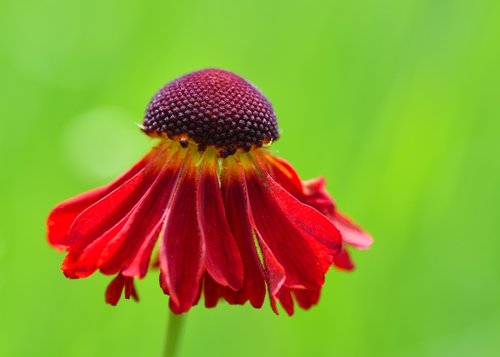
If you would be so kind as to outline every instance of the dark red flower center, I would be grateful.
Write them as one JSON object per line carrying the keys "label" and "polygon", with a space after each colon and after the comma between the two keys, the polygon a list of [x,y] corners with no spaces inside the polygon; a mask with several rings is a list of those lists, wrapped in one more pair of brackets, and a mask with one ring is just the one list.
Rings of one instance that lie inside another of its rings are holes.
{"label": "dark red flower center", "polygon": [[214,146],[219,149],[219,155],[225,157],[235,153],[238,149],[248,151],[255,147],[260,147],[277,139],[279,135],[276,117],[271,104],[257,88],[242,78],[231,72],[215,69],[206,69],[187,74],[162,87],[149,103],[143,124],[143,131],[152,136],[167,136],[171,139],[178,139],[182,145],[187,145],[189,139],[194,141],[201,152],[208,146]]}

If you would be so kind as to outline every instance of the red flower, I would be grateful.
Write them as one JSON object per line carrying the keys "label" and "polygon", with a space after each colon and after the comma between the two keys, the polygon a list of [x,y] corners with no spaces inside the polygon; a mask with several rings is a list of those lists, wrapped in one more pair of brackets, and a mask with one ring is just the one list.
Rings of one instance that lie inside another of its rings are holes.
{"label": "red flower", "polygon": [[316,304],[328,269],[333,264],[348,271],[354,267],[342,243],[365,249],[371,244],[371,238],[336,210],[333,202],[324,189],[324,179],[302,182],[289,163],[272,155],[264,148],[279,136],[274,112],[271,105],[259,90],[234,73],[210,69],[191,73],[169,83],[156,94],[149,105],[142,129],[148,135],[160,138],[160,142],[131,169],[107,186],[90,191],[60,204],[52,211],[48,219],[48,240],[52,246],[68,251],[61,268],[68,278],[84,278],[99,270],[106,275],[117,275],[106,290],[106,301],[115,306],[124,290],[126,298],[138,299],[133,279],[145,277],[151,265],[152,255],[159,266],[161,289],[170,296],[170,309],[177,314],[187,311],[204,295],[206,307],[213,307],[222,298],[232,304],[242,304],[248,301],[255,307],[262,307],[267,288],[273,310],[277,312],[276,301],[280,302],[288,314],[293,314],[294,299],[304,310]]}

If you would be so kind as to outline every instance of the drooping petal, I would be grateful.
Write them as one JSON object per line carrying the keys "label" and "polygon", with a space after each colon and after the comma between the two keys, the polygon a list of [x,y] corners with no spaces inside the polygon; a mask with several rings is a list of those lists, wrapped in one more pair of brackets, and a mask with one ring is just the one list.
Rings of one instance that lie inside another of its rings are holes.
{"label": "drooping petal", "polygon": [[[265,157],[260,159],[265,167],[270,168],[269,173],[274,180],[281,186],[285,188],[293,188],[286,190],[291,194],[305,204],[314,208],[329,218],[341,232],[343,241],[348,244],[360,249],[368,248],[372,244],[373,240],[370,235],[364,231],[347,217],[338,211],[332,198],[325,188],[325,179],[322,177],[302,182],[302,190],[297,189],[297,180],[298,176],[291,166],[285,161],[279,158],[271,158]],[[279,161],[280,165],[272,164]]]}
{"label": "drooping petal", "polygon": [[112,192],[134,176],[146,166],[149,155],[138,162],[129,170],[110,184],[106,186],[95,189],[79,195],[64,202],[56,206],[51,212],[47,220],[47,236],[50,244],[58,248],[65,249],[69,247],[68,234],[71,226],[76,218],[86,209],[93,204]]}
{"label": "drooping petal", "polygon": [[102,272],[106,274],[113,274],[121,270],[124,276],[142,277],[146,274],[154,244],[156,243],[166,210],[168,202],[170,198],[182,164],[182,162],[177,155],[170,160],[164,163],[164,167],[158,175],[154,182],[136,207],[130,219],[130,223],[122,233],[109,242],[103,251],[99,262],[99,266]]}
{"label": "drooping petal", "polygon": [[[307,205],[300,202],[286,191],[268,175],[264,173],[269,192],[274,200],[281,209],[283,213],[290,222],[301,231],[304,236],[308,238],[310,243],[317,247],[317,250],[320,255],[335,256],[340,250],[342,245],[341,234],[331,221],[314,209]],[[316,245],[321,243],[322,247]]]}
{"label": "drooping petal", "polygon": [[161,234],[159,257],[161,273],[161,284],[164,291],[170,295],[170,308],[176,313],[186,312],[196,302],[200,292],[200,281],[205,270],[204,265],[205,250],[202,244],[202,240],[197,222],[196,196],[197,182],[196,166],[191,162],[186,164],[169,204]]}
{"label": "drooping petal", "polygon": [[294,289],[283,287],[280,291],[278,296],[280,304],[283,306],[288,315],[292,316],[294,313],[294,301],[296,301],[300,307],[306,310],[317,304],[319,300],[321,289]]}
{"label": "drooping petal", "polygon": [[[260,308],[264,302],[266,290],[265,280],[271,280],[265,276],[250,224],[244,177],[241,167],[232,158],[228,158],[224,169],[221,174],[221,186],[226,216],[232,233],[235,238],[243,264],[243,281],[241,289],[235,291],[227,287],[222,286],[216,282],[207,274],[204,280],[205,307],[215,307],[219,299],[223,298],[231,304],[243,304],[248,300],[255,308]],[[272,269],[275,258],[268,254],[266,260],[270,261],[270,267],[266,275],[278,276],[270,281],[270,285],[279,286],[273,289],[276,293],[284,280],[283,268],[276,263],[276,269]],[[278,274],[268,272],[278,269]]]}
{"label": "drooping petal", "polygon": [[295,197],[299,197],[303,195],[303,190],[302,181],[289,162],[283,159],[272,155],[266,152],[262,152],[257,155],[260,163],[263,167],[265,171],[269,173],[269,175],[287,191]]}
{"label": "drooping petal", "polygon": [[[261,307],[265,298],[266,289],[264,279],[264,273],[257,249],[249,219],[249,210],[246,191],[246,187],[242,170],[238,163],[233,162],[221,173],[221,183],[224,205],[227,218],[231,231],[236,240],[243,264],[244,278],[241,289],[237,293],[227,292],[224,297],[231,303],[242,304],[248,300],[255,307]],[[274,264],[278,272],[271,275],[276,276],[273,280],[273,286],[279,286],[284,280],[284,276],[282,276],[282,267],[272,261],[275,259],[268,255],[265,259],[270,260],[270,269]]]}
{"label": "drooping petal", "polygon": [[[278,204],[283,210],[289,220],[295,224],[311,238],[330,248],[331,250],[330,254],[333,255],[339,252],[341,247],[342,241],[338,229],[327,219],[322,214],[318,214],[316,207],[304,202],[307,196],[302,189],[302,184],[300,191],[297,187],[297,183],[300,179],[289,163],[279,158],[272,157],[268,154],[264,155],[260,154],[255,156],[262,173],[262,179],[266,181],[270,192]],[[272,176],[280,166],[286,168],[287,175],[275,175],[279,181],[276,181]],[[291,192],[285,188],[293,185],[296,189]],[[277,167],[276,162],[280,164]]]}
{"label": "drooping petal", "polygon": [[69,233],[68,241],[72,250],[77,246],[85,246],[91,241],[95,239],[112,227],[131,211],[132,209],[143,196],[155,179],[155,175],[146,175],[144,170],[142,170],[134,176],[108,195],[103,198],[88,208],[79,215],[71,227]]}
{"label": "drooping petal", "polygon": [[318,178],[314,179],[303,182],[304,193],[301,199],[301,201],[315,208],[322,213],[330,217],[334,214],[335,210],[335,205],[333,200],[325,188],[325,180],[322,176]]}
{"label": "drooping petal", "polygon": [[201,170],[199,176],[199,180],[197,195],[197,206],[198,220],[200,227],[201,235],[205,249],[205,265],[208,272],[217,283],[223,286],[228,286],[234,290],[238,290],[241,288],[243,279],[243,266],[235,239],[228,224],[222,198],[221,190],[218,177],[215,157],[209,157],[203,161]]}
{"label": "drooping petal", "polygon": [[[254,263],[257,263],[264,276],[269,294],[271,306],[274,312],[278,314],[276,303],[278,293],[284,283],[286,278],[285,269],[277,260],[257,229],[254,230],[256,243],[250,247],[248,234],[242,230],[241,235],[236,234],[237,240],[243,256],[245,260],[245,268],[251,267],[252,280],[257,278],[256,270],[252,267]],[[244,213],[252,228],[256,227],[255,221],[249,201],[249,195],[243,168],[237,168],[228,176],[224,176],[228,183],[232,183],[234,186],[223,184],[225,201],[230,203],[226,205],[226,210],[235,207],[240,207],[237,220],[230,224],[232,225],[237,222],[245,222],[245,218],[241,218]],[[249,246],[251,255],[242,253],[244,248]],[[245,275],[245,285],[248,284],[247,275]],[[256,259],[259,259],[258,264]]]}
{"label": "drooping petal", "polygon": [[209,274],[205,274],[203,281],[203,285],[204,297],[205,307],[212,308],[216,306],[219,300],[219,299],[223,297],[223,293],[221,290],[222,287],[214,281]]}
{"label": "drooping petal", "polygon": [[336,268],[347,271],[351,271],[354,270],[355,266],[347,250],[343,249],[339,254],[334,257],[333,264],[334,264]]}
{"label": "drooping petal", "polygon": [[[131,255],[139,241],[148,235],[146,229],[154,229],[154,225],[159,225],[160,218],[154,219],[155,215],[162,212],[161,202],[153,211],[149,211],[152,202],[159,198],[168,197],[169,192],[163,172],[168,170],[169,166],[165,165],[174,151],[166,151],[156,148],[148,155],[148,164],[127,181],[83,212],[76,220],[70,230],[70,236],[76,232],[80,234],[73,245],[68,249],[69,253],[65,259],[62,268],[66,276],[73,278],[85,277],[91,274],[97,269],[103,267],[110,259],[118,263],[113,266],[104,268],[103,272],[110,274],[115,274],[122,270],[127,261],[128,257],[121,254],[115,254],[121,243],[130,241],[125,247]],[[92,214],[110,214],[105,221],[97,217],[93,220]],[[165,189],[164,193],[158,188]]]}
{"label": "drooping petal", "polygon": [[129,212],[126,216],[121,219],[117,224],[97,238],[84,248],[80,250],[71,250],[65,258],[61,268],[66,276],[69,278],[82,278],[87,277],[92,274],[97,270],[100,257],[103,250],[108,243],[110,241],[126,229],[125,228],[130,221],[130,218],[133,212]]}
{"label": "drooping petal", "polygon": [[369,234],[364,231],[347,217],[336,210],[331,219],[341,232],[342,236],[344,242],[359,249],[366,249],[371,246],[373,242],[373,238]]}
{"label": "drooping petal", "polygon": [[[86,276],[87,273],[77,274],[77,272],[82,253],[90,246],[97,241],[96,245],[92,251],[92,256],[88,255],[90,260],[95,261],[100,255],[100,249],[104,248],[104,244],[111,239],[117,234],[126,226],[133,209],[143,197],[150,187],[156,176],[154,173],[148,174],[147,168],[144,168],[123,184],[108,195],[92,205],[79,215],[71,227],[69,233],[68,242],[70,245],[68,249],[68,254],[65,259],[61,268],[67,277],[75,277]],[[90,268],[92,264],[85,264]]]}
{"label": "drooping petal", "polygon": [[349,219],[349,218],[339,212],[336,208],[333,200],[326,190],[324,177],[319,178],[303,182],[304,188],[304,195],[301,200],[305,203],[315,208],[327,216],[341,232],[343,242],[359,249],[365,249],[370,247],[373,242],[372,237]]}
{"label": "drooping petal", "polygon": [[292,296],[292,289],[285,287],[283,287],[280,291],[278,295],[278,300],[279,298],[280,303],[290,317],[294,314],[294,302]]}
{"label": "drooping petal", "polygon": [[294,289],[283,287],[280,291],[278,296],[280,304],[283,306],[288,315],[292,316],[294,313],[294,301],[296,301],[300,307],[304,309],[308,309],[317,304],[319,300],[320,294],[321,289]]}
{"label": "drooping petal", "polygon": [[[262,262],[264,267],[264,274],[267,285],[268,292],[272,309],[277,314],[279,313],[277,308],[276,303],[280,289],[282,288],[286,280],[287,275],[283,266],[277,259],[263,238],[259,231],[255,229],[255,234],[262,258]],[[255,227],[256,224],[251,211],[249,209],[249,216],[251,224]]]}
{"label": "drooping petal", "polygon": [[315,290],[313,289],[304,290],[300,289],[295,289],[297,290],[294,290],[295,299],[301,308],[306,309],[308,309],[317,304],[319,300],[320,294],[320,289]]}
{"label": "drooping petal", "polygon": [[64,249],[68,247],[67,236],[68,238],[68,232],[76,217],[87,208],[105,195],[106,189],[104,188],[98,188],[85,193],[84,193],[62,203],[55,207],[50,214],[47,221],[48,237],[49,243],[57,248]]}
{"label": "drooping petal", "polygon": [[283,206],[279,204],[274,193],[270,189],[269,180],[265,183],[269,186],[264,186],[261,178],[257,176],[257,173],[249,169],[246,173],[246,180],[251,211],[252,212],[251,223],[259,238],[259,243],[262,249],[262,242],[267,246],[285,271],[286,276],[285,285],[289,287],[311,288],[321,286],[324,281],[324,273],[322,263],[316,254],[303,233],[304,229],[296,224],[307,225],[307,220],[314,217],[303,216],[300,222],[291,222],[285,210],[295,210],[301,203],[295,200],[294,205]]}
{"label": "drooping petal", "polygon": [[105,297],[107,303],[116,306],[124,290],[126,299],[130,299],[130,297],[139,302],[139,298],[134,284],[133,278],[123,276],[122,274],[118,274],[111,282],[108,286],[106,290]]}

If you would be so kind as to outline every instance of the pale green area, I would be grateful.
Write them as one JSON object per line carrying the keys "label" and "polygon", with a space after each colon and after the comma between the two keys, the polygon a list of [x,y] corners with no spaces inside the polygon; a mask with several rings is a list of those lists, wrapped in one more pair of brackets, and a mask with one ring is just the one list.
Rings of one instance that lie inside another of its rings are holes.
{"label": "pale green area", "polygon": [[98,275],[79,281],[66,280],[58,269],[63,257],[46,245],[44,221],[52,205],[79,192],[108,182],[144,154],[152,143],[136,129],[150,96],[167,81],[189,71],[206,67],[222,67],[237,72],[259,86],[274,104],[283,134],[273,150],[292,162],[304,179],[324,174],[340,208],[363,224],[377,239],[371,251],[354,252],[358,270],[350,274],[331,271],[319,306],[307,312],[300,311],[293,317],[275,316],[267,305],[260,310],[223,304],[216,309],[194,308],[187,318],[183,356],[496,356],[500,355],[500,1],[492,0],[236,1],[76,1],[5,1],[0,2],[0,356],[158,356],[162,349],[168,299],[162,294],[154,273],[138,284],[141,303],[122,301],[116,309],[104,304],[104,289],[110,278]]}

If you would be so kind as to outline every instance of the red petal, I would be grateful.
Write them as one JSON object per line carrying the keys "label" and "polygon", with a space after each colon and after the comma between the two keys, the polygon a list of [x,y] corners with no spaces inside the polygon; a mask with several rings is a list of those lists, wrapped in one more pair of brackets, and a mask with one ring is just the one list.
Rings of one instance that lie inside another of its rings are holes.
{"label": "red petal", "polygon": [[[73,243],[68,250],[69,252],[64,261],[62,269],[67,276],[72,277],[77,277],[86,276],[95,270],[95,265],[102,252],[107,242],[120,232],[128,224],[127,219],[131,216],[133,209],[142,198],[145,192],[148,190],[156,175],[144,168],[129,180],[99,201],[94,204],[80,214],[70,229],[68,242]],[[79,264],[84,267],[81,272],[77,272]],[[89,249],[89,252],[82,256],[85,249]],[[82,262],[82,258],[89,259],[89,262]]]}
{"label": "red petal", "polygon": [[[221,179],[221,185],[226,215],[232,233],[236,240],[243,264],[244,277],[242,286],[240,290],[236,291],[218,284],[208,276],[204,279],[205,306],[209,307],[215,307],[219,299],[223,298],[231,304],[243,304],[249,300],[253,307],[260,308],[264,302],[266,290],[264,272],[259,257],[252,232],[252,228],[249,221],[244,178],[240,166],[234,162],[228,163],[226,167],[222,172]],[[269,261],[270,270],[278,270],[279,274],[272,274],[277,277],[269,283],[277,287],[272,289],[274,292],[278,290],[284,280],[283,269],[275,260],[270,252],[264,259]],[[271,268],[276,265],[276,269]]]}
{"label": "red petal", "polygon": [[277,296],[286,279],[285,269],[278,261],[265,241],[259,231],[255,228],[257,225],[251,207],[247,185],[243,174],[237,171],[237,175],[242,177],[238,179],[244,187],[245,197],[245,205],[249,221],[251,225],[255,230],[255,234],[260,250],[260,255],[262,258],[265,278],[269,292],[271,307],[277,315],[278,311],[276,305]]}
{"label": "red petal", "polygon": [[354,223],[350,219],[339,212],[340,211],[336,211],[331,219],[341,232],[343,241],[348,244],[360,249],[366,249],[370,247],[373,242],[373,238]]}
{"label": "red petal", "polygon": [[327,192],[325,188],[325,179],[321,177],[316,179],[303,182],[304,188],[304,195],[301,199],[301,201],[315,208],[327,216],[341,232],[343,242],[361,249],[369,248],[373,241],[371,236],[365,232],[348,218],[335,209],[335,205],[331,197]]}
{"label": "red petal", "polygon": [[308,309],[317,304],[319,300],[320,294],[320,289],[291,289],[284,287],[280,291],[279,295],[279,300],[288,315],[292,316],[294,313],[294,301],[293,296],[295,299],[301,308]]}
{"label": "red petal", "polygon": [[324,246],[329,247],[334,254],[340,251],[342,242],[340,233],[336,227],[324,216],[314,209],[307,205],[301,203],[288,193],[271,178],[268,175],[268,180],[269,190],[274,199],[284,211],[288,219],[298,227],[303,233],[324,245]]}
{"label": "red petal", "polygon": [[287,192],[268,175],[264,174],[267,178],[268,190],[272,198],[280,208],[281,212],[289,221],[293,226],[297,228],[313,247],[321,260],[324,267],[331,263],[331,257],[339,252],[342,244],[340,233],[330,221],[316,210],[307,205],[301,203]]}
{"label": "red petal", "polygon": [[182,166],[178,157],[174,156],[171,160],[163,164],[164,167],[157,177],[155,181],[136,207],[130,218],[130,224],[125,226],[124,232],[108,243],[102,254],[99,264],[103,273],[108,274],[112,274],[122,270],[122,274],[128,276],[143,277],[147,272],[152,251],[158,237],[162,222],[166,212],[167,205],[172,193],[173,188],[177,180],[179,172]]}
{"label": "red petal", "polygon": [[[187,311],[191,307],[197,305],[201,296],[202,290],[202,286],[203,285],[199,284],[197,290],[197,294],[196,292],[195,298],[190,307],[186,309],[186,307],[181,304],[181,305],[176,304],[176,302],[171,298],[169,301],[169,307],[172,312],[176,314],[181,314]],[[160,277],[161,279],[161,275],[160,273]]]}
{"label": "red petal", "polygon": [[125,290],[125,298],[128,299],[132,298],[137,301],[139,301],[139,297],[135,288],[133,278],[128,277],[124,277],[122,274],[118,274],[111,282],[108,286],[105,294],[106,302],[114,306],[117,304],[120,299],[123,290]]}
{"label": "red petal", "polygon": [[98,263],[104,248],[111,240],[124,231],[124,227],[128,224],[132,211],[113,227],[96,239],[82,250],[71,250],[65,258],[61,268],[66,276],[70,278],[83,278],[88,276],[95,272],[98,267]]}
{"label": "red petal", "polygon": [[111,228],[131,211],[144,195],[157,175],[155,174],[147,174],[147,170],[143,169],[130,179],[111,193],[91,206],[79,215],[71,227],[69,234],[68,241],[71,246],[70,250],[78,250],[83,248],[89,244]]}
{"label": "red petal", "polygon": [[230,287],[234,290],[241,289],[243,278],[243,270],[242,263],[235,240],[232,234],[226,218],[218,178],[215,158],[209,157],[203,163],[199,179],[198,194],[198,219],[200,226],[201,234],[205,248],[205,259],[206,269],[215,281],[221,285]]}
{"label": "red petal", "polygon": [[280,291],[278,295],[279,300],[281,304],[289,316],[292,316],[294,313],[294,304],[293,299],[291,293],[292,290],[288,288],[284,287],[280,290]]}
{"label": "red petal", "polygon": [[[319,300],[320,294],[321,289],[292,289],[284,287],[280,290],[279,296],[279,300],[288,315],[292,316],[294,313],[294,300],[296,300],[299,306],[304,309],[308,309],[317,304]],[[295,297],[295,299],[292,298]]]}
{"label": "red petal", "polygon": [[300,307],[304,309],[308,309],[318,303],[320,295],[320,289],[316,290],[311,289],[305,290],[296,289],[294,292],[295,298]]}
{"label": "red petal", "polygon": [[220,297],[222,297],[222,292],[219,285],[207,274],[205,274],[203,285],[204,295],[205,307],[212,308],[216,306]]}
{"label": "red petal", "polygon": [[151,176],[153,183],[139,200],[137,204],[118,223],[82,249],[76,249],[77,245],[72,247],[63,265],[63,270],[68,277],[85,277],[91,274],[99,267],[104,274],[114,274],[120,271],[125,275],[141,278],[147,273],[150,257],[160,229],[167,204],[173,186],[175,182],[180,163],[175,155],[170,161],[163,159],[161,172],[157,172],[156,165],[143,170],[143,175]]}
{"label": "red petal", "polygon": [[251,222],[260,240],[259,244],[263,247],[263,243],[268,246],[279,263],[285,270],[286,276],[285,285],[289,287],[299,287],[304,288],[321,286],[324,281],[324,273],[322,264],[304,235],[302,226],[318,224],[307,210],[300,220],[289,221],[290,214],[284,210],[292,211],[296,209],[300,209],[302,204],[296,200],[286,205],[281,204],[276,194],[283,195],[283,190],[279,191],[271,188],[271,179],[268,175],[268,188],[265,187],[255,172],[247,169],[246,174],[249,200],[252,213]]}
{"label": "red petal", "polygon": [[343,249],[339,254],[334,257],[333,264],[334,264],[336,268],[343,270],[350,271],[354,270],[355,266],[347,250]]}
{"label": "red petal", "polygon": [[259,156],[261,164],[264,165],[265,169],[271,176],[277,182],[287,191],[291,194],[296,197],[303,196],[303,190],[302,183],[298,175],[291,165],[286,161],[282,158],[276,157],[268,153],[262,152]]}
{"label": "red petal", "polygon": [[315,208],[322,213],[330,217],[334,214],[335,209],[335,205],[333,200],[326,190],[325,187],[325,179],[322,177],[320,177],[315,179],[303,182],[304,190],[304,194],[301,201]]}
{"label": "red petal", "polygon": [[[225,209],[229,225],[234,236],[243,262],[244,278],[242,287],[234,296],[226,294],[226,301],[231,299],[235,303],[242,304],[249,299],[253,307],[261,307],[265,298],[266,289],[264,279],[264,274],[257,250],[248,216],[249,212],[248,202],[246,196],[246,188],[241,169],[238,164],[234,163],[222,172],[221,180],[221,184]],[[273,257],[269,256],[265,258],[270,261],[271,267],[274,263],[278,272],[273,285],[279,286],[284,277],[280,275],[283,269],[279,264],[273,262]]]}
{"label": "red petal", "polygon": [[[268,185],[268,189],[270,193],[287,218],[291,222],[295,225],[308,237],[330,248],[329,254],[334,255],[340,251],[342,244],[342,239],[338,230],[324,215],[320,214],[317,210],[306,204],[299,202],[298,198],[293,196],[290,192],[288,192],[270,176],[267,172],[263,172],[264,179]],[[265,170],[264,160],[257,156],[261,169]]]}
{"label": "red petal", "polygon": [[76,218],[87,208],[113,191],[131,178],[147,165],[147,156],[137,163],[128,171],[109,185],[86,192],[68,200],[56,206],[50,214],[47,220],[48,239],[50,244],[56,247],[66,249],[70,244],[68,241],[68,234],[71,226]]}
{"label": "red petal", "polygon": [[166,288],[171,297],[170,304],[172,310],[177,313],[185,312],[195,303],[200,291],[200,283],[204,270],[203,262],[204,258],[204,250],[197,222],[196,201],[196,170],[193,162],[188,161],[180,178],[178,186],[170,202],[161,236],[159,252],[162,286]]}

